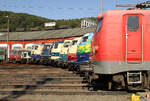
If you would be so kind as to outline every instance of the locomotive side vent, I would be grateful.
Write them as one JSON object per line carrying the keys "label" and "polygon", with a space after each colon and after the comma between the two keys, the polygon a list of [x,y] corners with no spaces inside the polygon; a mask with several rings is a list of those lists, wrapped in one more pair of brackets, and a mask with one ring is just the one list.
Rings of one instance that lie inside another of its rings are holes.
{"label": "locomotive side vent", "polygon": [[128,84],[138,84],[142,83],[142,72],[127,72],[127,80]]}

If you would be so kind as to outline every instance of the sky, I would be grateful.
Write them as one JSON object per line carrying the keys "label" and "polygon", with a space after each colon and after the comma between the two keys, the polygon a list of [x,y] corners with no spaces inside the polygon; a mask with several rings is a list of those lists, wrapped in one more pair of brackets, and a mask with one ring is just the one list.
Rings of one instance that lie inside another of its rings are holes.
{"label": "sky", "polygon": [[[98,13],[102,13],[100,11],[101,0],[0,0],[0,11],[12,11],[18,13],[26,13],[43,17],[51,19],[71,19],[87,17],[97,17]],[[104,13],[105,12],[109,10],[116,9],[126,9],[124,8],[120,8],[114,6],[117,4],[134,4],[138,2],[138,1],[142,2],[147,0],[103,0]]]}

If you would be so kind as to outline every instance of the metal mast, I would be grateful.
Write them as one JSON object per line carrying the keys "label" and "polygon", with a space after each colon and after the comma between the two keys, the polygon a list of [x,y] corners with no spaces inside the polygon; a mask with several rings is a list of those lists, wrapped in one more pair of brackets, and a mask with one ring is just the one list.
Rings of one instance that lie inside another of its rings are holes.
{"label": "metal mast", "polygon": [[103,0],[101,0],[101,14],[103,14]]}

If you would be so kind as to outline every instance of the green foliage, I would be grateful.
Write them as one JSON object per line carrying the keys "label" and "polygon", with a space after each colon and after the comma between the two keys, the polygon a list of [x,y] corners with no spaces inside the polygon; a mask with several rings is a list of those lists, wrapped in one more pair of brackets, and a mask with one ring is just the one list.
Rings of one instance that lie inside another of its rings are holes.
{"label": "green foliage", "polygon": [[[10,31],[16,31],[16,29],[21,28],[25,29],[25,31],[30,31],[31,28],[41,28],[39,29],[44,30],[44,23],[47,22],[54,22],[54,21],[58,24],[56,24],[56,28],[55,29],[61,28],[63,26],[67,26],[67,28],[80,28],[80,24],[82,19],[75,19],[63,20],[65,19],[59,20],[54,20],[45,18],[33,15],[31,15],[23,13],[15,13],[7,11],[0,11],[0,29],[7,29],[8,19],[8,18],[9,17],[10,22]],[[91,19],[96,21],[96,18],[89,18]],[[5,17],[7,16],[8,16],[8,17]]]}

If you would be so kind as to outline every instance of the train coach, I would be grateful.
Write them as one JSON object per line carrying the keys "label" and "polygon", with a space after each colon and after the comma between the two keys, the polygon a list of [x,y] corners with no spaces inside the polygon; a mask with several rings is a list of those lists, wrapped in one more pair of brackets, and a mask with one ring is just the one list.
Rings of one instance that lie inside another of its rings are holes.
{"label": "train coach", "polygon": [[91,79],[91,83],[95,81],[96,74],[100,79],[101,77],[102,82],[107,84],[108,89],[117,88],[125,88],[131,90],[138,90],[145,89],[150,87],[150,33],[150,10],[144,8],[150,7],[150,3],[142,3],[137,5],[138,9],[118,10],[113,10],[106,12],[103,16],[99,16],[98,19],[98,23],[97,28],[94,34],[92,53],[92,58],[90,68],[94,69],[93,70],[93,74],[88,77]]}

